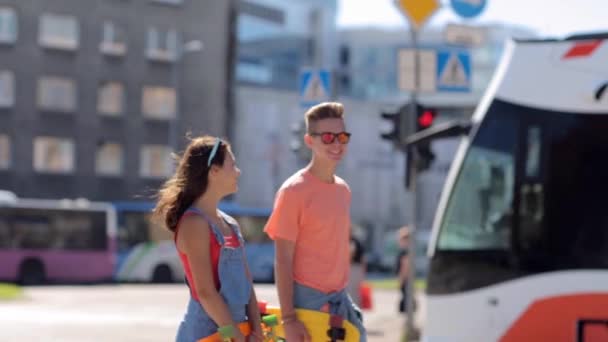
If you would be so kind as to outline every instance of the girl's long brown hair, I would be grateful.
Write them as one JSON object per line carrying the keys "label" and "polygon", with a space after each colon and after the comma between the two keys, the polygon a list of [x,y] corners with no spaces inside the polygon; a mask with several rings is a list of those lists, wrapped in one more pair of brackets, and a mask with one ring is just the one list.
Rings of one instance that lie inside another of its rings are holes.
{"label": "girl's long brown hair", "polygon": [[[218,138],[210,136],[203,136],[192,139],[181,157],[178,157],[178,164],[174,175],[164,183],[157,195],[158,199],[156,206],[153,211],[155,218],[163,222],[168,229],[174,232],[179,220],[186,210],[201,196],[205,193],[208,185],[208,175],[210,166],[207,166],[209,156],[215,143]],[[227,152],[229,151],[230,146],[225,140],[221,140],[218,150],[212,160],[211,165],[215,165],[222,166]]]}

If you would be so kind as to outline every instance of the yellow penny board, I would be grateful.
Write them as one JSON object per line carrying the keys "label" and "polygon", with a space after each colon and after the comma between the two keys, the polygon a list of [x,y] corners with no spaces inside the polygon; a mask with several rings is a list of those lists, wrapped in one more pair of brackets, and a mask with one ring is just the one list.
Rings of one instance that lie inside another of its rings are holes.
{"label": "yellow penny board", "polygon": [[[323,342],[328,341],[327,331],[329,330],[330,315],[324,312],[311,310],[300,309],[296,309],[296,314],[298,318],[306,327],[311,337],[312,342]],[[345,320],[343,322],[343,327],[346,331],[345,336],[346,337],[345,342],[360,342],[360,334],[358,329],[353,324]],[[267,306],[267,314],[276,314],[280,323],[281,319],[281,315],[280,308],[271,306]],[[277,336],[285,338],[284,330],[282,324],[275,327],[275,332]]]}

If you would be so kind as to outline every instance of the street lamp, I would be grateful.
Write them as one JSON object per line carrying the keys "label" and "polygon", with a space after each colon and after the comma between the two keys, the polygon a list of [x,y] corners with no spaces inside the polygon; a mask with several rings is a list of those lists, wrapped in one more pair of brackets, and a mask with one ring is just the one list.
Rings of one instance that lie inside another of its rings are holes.
{"label": "street lamp", "polygon": [[172,72],[172,81],[175,94],[175,112],[173,118],[170,122],[169,139],[168,143],[172,151],[176,152],[178,148],[178,128],[181,114],[180,83],[179,75],[183,58],[187,54],[197,52],[204,50],[204,43],[198,40],[191,40],[177,47],[176,55]]}

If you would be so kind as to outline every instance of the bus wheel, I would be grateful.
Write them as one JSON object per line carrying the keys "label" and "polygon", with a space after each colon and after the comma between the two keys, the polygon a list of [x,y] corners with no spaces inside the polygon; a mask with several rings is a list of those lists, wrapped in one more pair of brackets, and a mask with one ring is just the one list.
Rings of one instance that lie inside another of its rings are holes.
{"label": "bus wheel", "polygon": [[173,282],[173,275],[171,270],[169,266],[164,264],[160,265],[158,265],[154,270],[152,278],[152,282],[155,283],[169,283]]}
{"label": "bus wheel", "polygon": [[19,276],[19,283],[22,285],[40,285],[44,283],[46,279],[44,267],[40,260],[36,259],[28,259],[21,264]]}

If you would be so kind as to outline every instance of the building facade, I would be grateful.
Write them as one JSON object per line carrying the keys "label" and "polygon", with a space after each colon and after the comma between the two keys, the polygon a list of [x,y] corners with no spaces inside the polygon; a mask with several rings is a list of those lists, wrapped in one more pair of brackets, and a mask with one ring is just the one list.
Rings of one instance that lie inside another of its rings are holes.
{"label": "building facade", "polygon": [[335,19],[337,8],[336,0],[304,0],[298,1],[276,0],[239,0],[238,5],[237,30],[238,50],[235,69],[237,84],[284,90],[297,91],[300,70],[305,67],[319,67],[332,68],[335,64],[336,48],[335,50],[336,34]]}
{"label": "building facade", "polygon": [[47,198],[86,198],[92,200],[115,200],[146,199],[174,169],[170,153],[185,145],[184,132],[228,135],[231,122],[231,81],[233,77],[235,6],[234,1],[196,0],[78,0],[36,1],[2,0],[0,4],[0,189],[13,191],[20,197]]}

